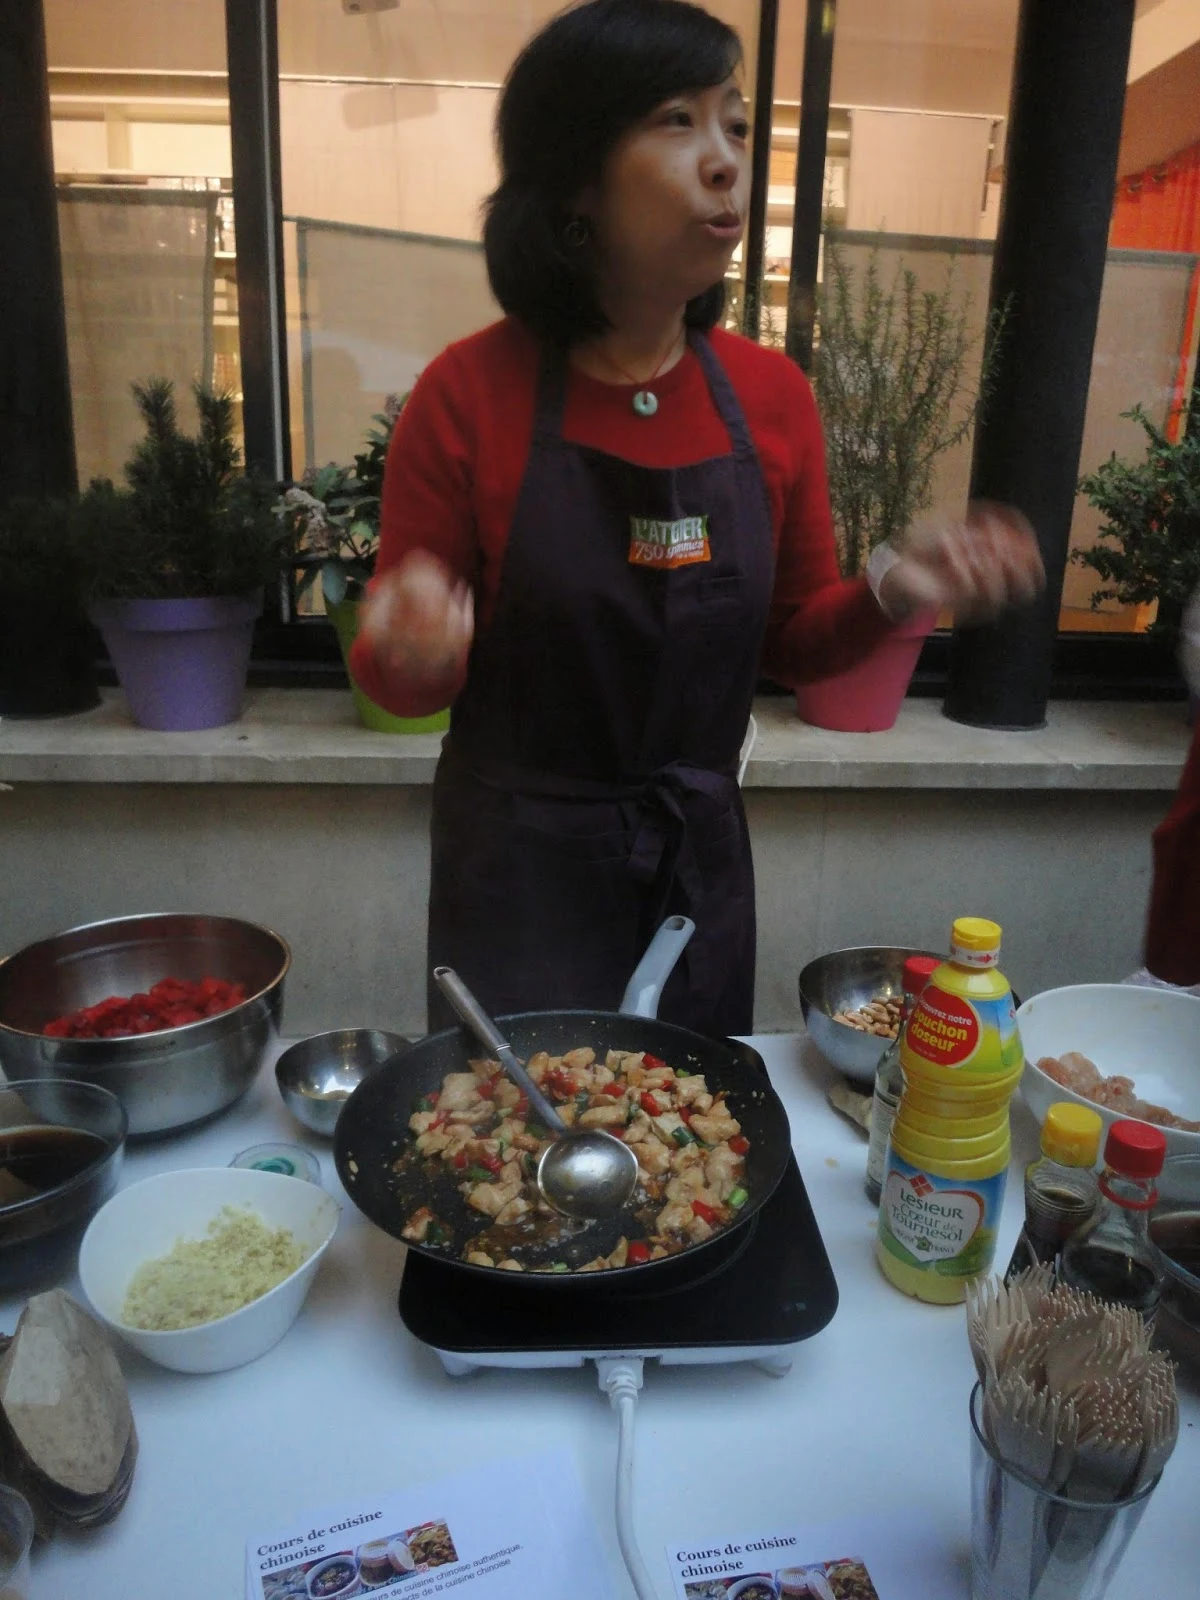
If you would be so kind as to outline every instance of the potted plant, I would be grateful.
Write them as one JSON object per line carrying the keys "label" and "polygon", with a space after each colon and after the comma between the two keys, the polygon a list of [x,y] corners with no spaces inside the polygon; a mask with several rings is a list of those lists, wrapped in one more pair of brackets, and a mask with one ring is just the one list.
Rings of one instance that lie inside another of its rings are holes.
{"label": "potted plant", "polygon": [[[359,605],[374,569],[379,539],[383,475],[392,434],[406,396],[389,396],[384,413],[375,416],[364,447],[350,466],[333,463],[307,471],[302,480],[288,488],[276,508],[287,529],[288,540],[298,553],[296,563],[302,572],[297,595],[302,596],[320,579],[326,615],[334,626],[349,673],[349,653],[357,633]],[[448,709],[420,719],[396,717],[372,701],[351,678],[352,697],[361,723],[374,731],[400,733],[439,731],[449,726]]]}
{"label": "potted plant", "polygon": [[1123,461],[1114,454],[1097,471],[1082,478],[1079,488],[1104,519],[1095,547],[1073,552],[1072,560],[1095,571],[1105,583],[1090,596],[1093,609],[1108,599],[1139,606],[1157,602],[1157,614],[1148,631],[1176,646],[1184,606],[1200,585],[1200,386],[1193,391],[1180,436],[1176,442],[1150,420],[1140,405],[1122,415],[1140,425],[1147,439],[1142,461]]}
{"label": "potted plant", "polygon": [[179,429],[171,383],[156,379],[133,390],[147,432],[126,464],[124,486],[95,479],[81,497],[75,514],[75,545],[91,615],[103,637],[135,721],[146,727],[179,731],[219,726],[240,716],[255,621],[262,609],[264,584],[278,574],[285,559],[287,532],[273,513],[274,485],[240,471],[231,398],[195,386],[200,429],[193,438]]}
{"label": "potted plant", "polygon": [[64,499],[17,498],[0,505],[0,717],[50,717],[87,710],[99,703],[94,666],[95,636],[84,611],[71,535],[72,503]]}
{"label": "potted plant", "polygon": [[[813,380],[826,440],[830,495],[843,575],[860,575],[877,543],[898,537],[932,501],[934,468],[939,457],[966,438],[979,415],[1002,317],[989,322],[979,379],[971,383],[967,363],[981,336],[971,330],[971,296],[958,288],[956,263],[951,259],[939,289],[921,290],[914,272],[899,261],[890,282],[885,282],[874,251],[860,275],[828,234],[825,247],[826,281],[820,300]],[[858,667],[797,690],[797,706],[802,719],[821,727],[855,731],[878,731],[894,725],[924,640],[937,618],[926,610],[897,629]]]}

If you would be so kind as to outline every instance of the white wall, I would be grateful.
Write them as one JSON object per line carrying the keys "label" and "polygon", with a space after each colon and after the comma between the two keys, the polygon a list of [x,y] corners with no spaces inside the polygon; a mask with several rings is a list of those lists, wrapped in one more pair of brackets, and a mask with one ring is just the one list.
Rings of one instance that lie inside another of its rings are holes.
{"label": "white wall", "polygon": [[281,85],[281,134],[285,214],[455,238],[478,239],[482,200],[497,182],[492,137],[496,90],[423,87],[362,87],[288,82]]}
{"label": "white wall", "polygon": [[[293,1034],[361,1024],[419,1033],[424,1015],[424,924],[428,868],[428,787],[21,785],[0,796],[0,950],[7,951],[76,923],[164,908],[217,911],[266,922],[292,942],[296,961],[287,991],[285,1026]],[[747,794],[757,870],[760,941],[756,1026],[766,1030],[788,1030],[797,1022],[797,972],[824,950],[862,943],[895,942],[940,948],[952,916],[970,911],[997,917],[1005,928],[1005,971],[1021,994],[1062,982],[1118,979],[1137,966],[1149,877],[1149,835],[1169,804],[1168,794],[1071,792],[750,789]]]}
{"label": "white wall", "polygon": [[1128,74],[1129,83],[1135,82],[1172,59],[1200,39],[1200,7],[1195,0],[1151,0],[1150,4],[1140,7],[1135,21]]}

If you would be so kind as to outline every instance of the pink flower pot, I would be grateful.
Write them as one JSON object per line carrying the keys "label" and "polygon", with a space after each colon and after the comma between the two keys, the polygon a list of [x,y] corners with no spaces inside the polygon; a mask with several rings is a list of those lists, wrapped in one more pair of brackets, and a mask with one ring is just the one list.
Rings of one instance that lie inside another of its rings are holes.
{"label": "pink flower pot", "polygon": [[861,663],[839,674],[799,687],[795,692],[798,715],[809,724],[831,730],[855,732],[885,731],[893,726],[902,705],[923,644],[938,620],[936,611],[922,611],[889,633]]}

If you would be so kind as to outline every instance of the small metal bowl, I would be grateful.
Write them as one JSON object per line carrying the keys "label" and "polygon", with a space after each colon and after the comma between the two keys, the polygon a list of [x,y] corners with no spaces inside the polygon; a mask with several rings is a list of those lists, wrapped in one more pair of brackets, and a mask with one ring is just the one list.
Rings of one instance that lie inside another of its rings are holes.
{"label": "small metal bowl", "polygon": [[873,1084],[877,1066],[890,1041],[833,1020],[834,1012],[856,1010],[875,999],[903,996],[902,975],[905,962],[910,956],[931,956],[940,962],[945,956],[928,950],[899,947],[852,947],[827,953],[810,962],[799,974],[799,997],[807,1031],[826,1059],[848,1078],[865,1085]]}
{"label": "small metal bowl", "polygon": [[276,1079],[283,1100],[296,1119],[313,1132],[332,1137],[344,1103],[362,1080],[410,1043],[405,1037],[377,1029],[338,1030],[307,1038],[285,1050],[276,1063]]}

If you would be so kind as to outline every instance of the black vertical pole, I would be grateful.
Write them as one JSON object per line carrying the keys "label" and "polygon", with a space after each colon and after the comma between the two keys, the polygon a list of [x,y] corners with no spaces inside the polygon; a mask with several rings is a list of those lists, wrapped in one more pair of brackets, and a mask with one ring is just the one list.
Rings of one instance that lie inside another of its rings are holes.
{"label": "black vertical pole", "polygon": [[837,0],[807,0],[806,24],[799,133],[785,347],[788,355],[806,371],[811,368],[819,257],[824,200],[824,186]]}
{"label": "black vertical pole", "polygon": [[778,0],[760,0],[756,70],[753,106],[754,122],[749,213],[744,250],[744,290],[742,331],[748,337],[757,341],[761,328],[761,309],[769,183],[774,86],[777,46]]}
{"label": "black vertical pole", "polygon": [[234,208],[237,245],[239,336],[244,400],[243,416],[247,465],[279,480],[290,474],[278,72],[276,0],[225,0]]}
{"label": "black vertical pole", "polygon": [[1037,532],[1048,577],[1043,597],[985,627],[955,629],[945,712],[955,720],[979,726],[1028,730],[1045,723],[1114,191],[1135,0],[1090,0],[1087,5],[1062,4],[1062,0],[1022,0],[1011,101],[1005,187],[992,277],[991,306],[1008,308],[991,395],[975,439],[971,484],[972,496],[1010,502],[1027,515]]}
{"label": "black vertical pole", "polygon": [[76,486],[76,465],[52,143],[43,0],[7,0],[0,8],[0,435],[4,464],[0,476],[0,499],[70,493]]}

